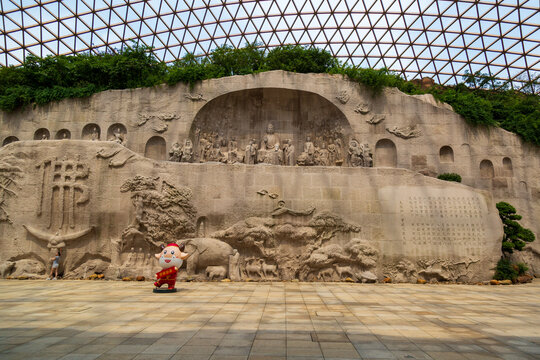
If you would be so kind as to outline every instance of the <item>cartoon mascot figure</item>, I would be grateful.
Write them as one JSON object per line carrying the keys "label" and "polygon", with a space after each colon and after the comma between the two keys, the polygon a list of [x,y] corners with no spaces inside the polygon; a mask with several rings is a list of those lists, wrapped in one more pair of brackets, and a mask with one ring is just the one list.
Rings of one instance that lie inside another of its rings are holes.
{"label": "cartoon mascot figure", "polygon": [[171,243],[162,249],[161,253],[155,255],[159,261],[159,265],[164,269],[156,274],[157,280],[154,284],[156,290],[164,284],[168,284],[168,291],[175,291],[175,285],[178,271],[182,264],[189,256],[189,254],[183,252],[184,248],[184,244],[179,245],[175,243]]}

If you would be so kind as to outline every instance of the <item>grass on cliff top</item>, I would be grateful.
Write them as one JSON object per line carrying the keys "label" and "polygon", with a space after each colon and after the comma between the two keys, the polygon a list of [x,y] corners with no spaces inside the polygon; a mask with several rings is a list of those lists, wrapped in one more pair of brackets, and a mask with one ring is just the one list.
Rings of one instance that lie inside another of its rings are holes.
{"label": "grass on cliff top", "polygon": [[116,53],[88,54],[78,54],[70,56],[52,56],[44,58],[29,56],[21,67],[0,67],[0,110],[12,111],[32,103],[43,104],[67,98],[86,97],[103,90],[148,87],[164,83],[171,85],[181,82],[193,85],[198,81],[235,75],[244,75],[273,70],[282,70],[301,73],[319,73],[340,74],[367,87],[375,97],[386,87],[395,87],[408,94],[431,94],[437,99],[449,104],[472,125],[498,126],[519,135],[526,141],[540,145],[540,100],[533,90],[539,87],[538,79],[527,86],[528,91],[516,91],[490,77],[478,73],[466,75],[463,83],[453,86],[434,85],[429,88],[423,88],[414,82],[404,80],[400,76],[385,69],[364,69],[341,64],[329,52],[312,47],[292,46],[280,46],[266,52],[252,43],[241,49],[234,49],[225,46],[217,48],[209,57],[197,57],[190,55],[169,65],[159,62],[146,47],[133,46]]}

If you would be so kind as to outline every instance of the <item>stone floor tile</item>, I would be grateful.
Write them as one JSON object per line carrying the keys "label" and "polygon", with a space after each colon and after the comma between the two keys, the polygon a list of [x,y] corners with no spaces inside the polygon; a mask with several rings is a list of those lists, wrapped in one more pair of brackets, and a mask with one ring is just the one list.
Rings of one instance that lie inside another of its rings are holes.
{"label": "stone floor tile", "polygon": [[248,356],[250,352],[251,348],[251,346],[218,346],[214,352],[213,355],[241,356]]}
{"label": "stone floor tile", "polygon": [[95,360],[130,360],[134,359],[137,355],[133,354],[114,354],[106,353],[101,355]]}
{"label": "stone floor tile", "polygon": [[435,352],[427,352],[428,355],[434,359],[441,360],[464,360],[467,358],[464,356],[456,352],[437,352],[433,351]]}
{"label": "stone floor tile", "polygon": [[[373,359],[394,359],[397,357],[392,352],[388,350],[374,349],[359,349],[361,350],[357,350],[358,354],[360,355],[362,359],[368,358]],[[326,354],[325,357],[326,359]]]}
{"label": "stone floor tile", "polygon": [[144,351],[149,345],[124,344],[120,344],[107,351],[108,353],[115,354],[138,354]]}
{"label": "stone floor tile", "polygon": [[195,346],[185,345],[178,350],[178,354],[189,354],[206,355],[206,354],[210,355],[214,352],[217,347],[218,346],[210,345],[199,345]]}
{"label": "stone floor tile", "polygon": [[99,356],[99,354],[69,354],[60,358],[59,360],[94,360],[98,358]]}
{"label": "stone floor tile", "polygon": [[308,348],[304,347],[287,347],[286,351],[287,357],[297,356],[312,357],[322,357],[323,355],[322,351],[317,344],[314,346]]}

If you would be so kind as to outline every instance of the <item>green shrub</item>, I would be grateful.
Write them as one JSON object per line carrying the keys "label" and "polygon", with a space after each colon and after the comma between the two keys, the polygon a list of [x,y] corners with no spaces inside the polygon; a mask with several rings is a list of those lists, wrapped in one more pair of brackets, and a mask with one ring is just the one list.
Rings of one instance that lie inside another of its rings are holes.
{"label": "green shrub", "polygon": [[290,45],[275,47],[265,52],[256,44],[247,44],[244,48],[236,49],[227,46],[217,47],[209,57],[196,57],[192,53],[170,65],[158,61],[147,47],[137,46],[128,47],[115,53],[77,54],[70,56],[28,57],[22,67],[0,67],[0,110],[11,111],[31,103],[43,104],[65,98],[84,97],[103,90],[154,86],[163,83],[171,85],[181,82],[193,85],[198,81],[226,76],[251,74],[271,70],[282,70],[301,73],[321,73],[340,74],[351,80],[363,84],[374,96],[387,87],[395,87],[408,94],[431,94],[437,99],[447,103],[471,125],[498,126],[519,135],[526,141],[540,145],[540,97],[533,92],[538,86],[538,78],[527,84],[529,90],[524,92],[509,90],[507,85],[482,73],[466,74],[464,82],[455,86],[436,85],[426,89],[386,69],[364,69],[342,64],[327,51],[316,48]]}
{"label": "green shrub", "polygon": [[460,175],[455,173],[443,173],[439,175],[438,176],[437,178],[441,180],[457,182],[461,183],[462,179]]}
{"label": "green shrub", "polygon": [[514,265],[516,270],[517,270],[519,276],[523,275],[529,270],[528,266],[524,263],[518,263]]}
{"label": "green shrub", "polygon": [[515,282],[518,276],[518,271],[512,263],[507,259],[502,258],[498,261],[493,279],[498,280],[510,280],[513,282]]}
{"label": "green shrub", "polygon": [[288,45],[276,47],[270,50],[266,56],[264,70],[282,70],[301,73],[325,73],[338,66],[338,61],[327,51],[314,47],[305,47],[298,45]]}
{"label": "green shrub", "polygon": [[521,220],[522,216],[517,214],[515,208],[507,202],[500,202],[495,205],[499,211],[499,215],[503,223],[504,233],[503,238],[502,249],[503,253],[511,253],[515,250],[521,251],[527,243],[533,242],[535,239],[534,233],[529,229],[523,227],[515,220]]}

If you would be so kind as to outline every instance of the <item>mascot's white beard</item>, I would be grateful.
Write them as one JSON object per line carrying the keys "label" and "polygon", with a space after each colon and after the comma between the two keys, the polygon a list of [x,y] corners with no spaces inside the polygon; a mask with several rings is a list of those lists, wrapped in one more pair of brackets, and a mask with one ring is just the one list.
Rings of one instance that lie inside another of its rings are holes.
{"label": "mascot's white beard", "polygon": [[[166,258],[162,255],[159,259],[159,263],[160,267],[164,268],[168,268],[174,266],[178,268],[180,268],[183,262],[183,260],[179,258],[178,259],[175,255],[171,255],[173,256],[169,258]],[[166,262],[167,259],[170,262]]]}

